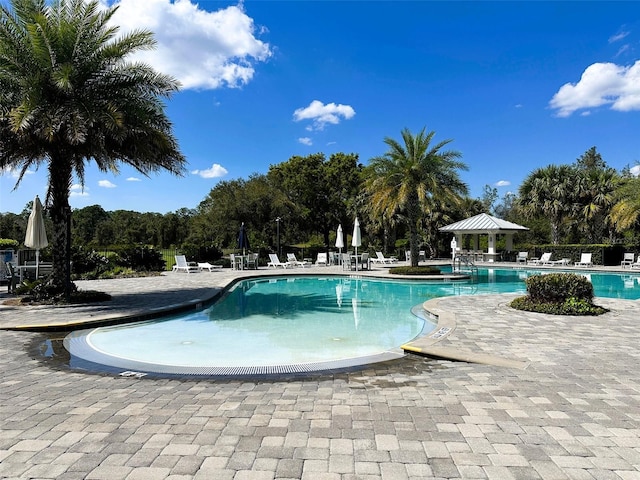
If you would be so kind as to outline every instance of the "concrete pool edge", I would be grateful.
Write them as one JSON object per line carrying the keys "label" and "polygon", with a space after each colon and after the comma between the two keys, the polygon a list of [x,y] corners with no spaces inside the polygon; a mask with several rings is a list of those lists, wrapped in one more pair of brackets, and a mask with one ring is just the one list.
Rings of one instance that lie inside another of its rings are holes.
{"label": "concrete pool edge", "polygon": [[[433,358],[470,363],[474,363],[525,370],[531,363],[489,354],[461,350],[457,348],[436,345],[451,335],[457,327],[456,315],[439,307],[441,300],[452,297],[439,297],[425,301],[422,308],[433,317],[437,318],[437,327],[427,335],[415,339],[401,346],[405,352]],[[519,295],[509,294],[500,294],[500,296],[509,296],[514,298]]]}

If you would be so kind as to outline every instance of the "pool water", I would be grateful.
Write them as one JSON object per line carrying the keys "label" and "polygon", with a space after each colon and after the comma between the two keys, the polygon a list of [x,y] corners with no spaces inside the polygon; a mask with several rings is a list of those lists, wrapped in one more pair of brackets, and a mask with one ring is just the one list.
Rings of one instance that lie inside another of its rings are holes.
{"label": "pool water", "polygon": [[[434,329],[435,325],[420,307],[427,299],[444,296],[526,292],[525,278],[541,272],[527,269],[480,269],[474,281],[408,281],[338,276],[293,276],[252,279],[239,282],[226,292],[223,297],[206,309],[147,322],[75,332],[65,339],[65,345],[72,355],[93,363],[132,371],[185,375],[214,375],[311,371],[363,364],[402,356],[399,346]],[[640,299],[640,275],[624,275],[583,272],[593,284],[596,296],[630,299]]]}

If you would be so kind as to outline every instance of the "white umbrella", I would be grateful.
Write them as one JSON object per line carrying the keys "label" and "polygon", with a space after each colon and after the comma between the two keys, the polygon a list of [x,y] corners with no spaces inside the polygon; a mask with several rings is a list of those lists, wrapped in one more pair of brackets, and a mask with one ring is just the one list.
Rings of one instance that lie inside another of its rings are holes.
{"label": "white umbrella", "polygon": [[342,263],[342,248],[344,248],[344,244],[343,231],[340,223],[339,226],[337,230],[336,240],[335,244],[336,248],[339,248],[339,264]]}
{"label": "white umbrella", "polygon": [[361,246],[361,238],[360,225],[358,220],[356,216],[356,218],[354,224],[354,228],[352,238],[352,246],[355,247],[356,263],[356,272],[358,269],[358,247]]}
{"label": "white umbrella", "polygon": [[38,278],[39,262],[39,250],[46,247],[48,243],[43,215],[43,208],[40,200],[37,195],[34,200],[32,210],[29,217],[27,227],[25,239],[24,243],[27,248],[31,248],[36,250],[36,279]]}

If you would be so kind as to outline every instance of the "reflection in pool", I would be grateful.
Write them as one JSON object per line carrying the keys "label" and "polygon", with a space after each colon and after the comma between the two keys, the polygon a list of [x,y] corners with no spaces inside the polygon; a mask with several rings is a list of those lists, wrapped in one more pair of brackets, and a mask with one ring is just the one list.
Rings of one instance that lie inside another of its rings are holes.
{"label": "reflection in pool", "polygon": [[[65,338],[65,345],[72,355],[93,363],[110,366],[114,369],[182,375],[209,375],[274,373],[321,370],[369,363],[401,356],[399,346],[433,329],[434,325],[419,307],[428,299],[442,296],[525,292],[525,277],[541,272],[524,269],[481,269],[475,281],[435,282],[387,280],[338,276],[295,276],[263,278],[241,281],[207,309],[141,323],[76,332]],[[592,282],[597,296],[636,299],[640,298],[640,276],[583,272]]]}

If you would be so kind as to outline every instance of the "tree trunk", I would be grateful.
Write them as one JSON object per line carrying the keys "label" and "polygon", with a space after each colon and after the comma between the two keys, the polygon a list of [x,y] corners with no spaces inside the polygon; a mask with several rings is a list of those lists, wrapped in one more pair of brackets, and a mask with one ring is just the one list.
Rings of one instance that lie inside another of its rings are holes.
{"label": "tree trunk", "polygon": [[53,224],[52,251],[53,255],[52,274],[52,283],[56,291],[64,294],[65,301],[69,301],[71,291],[70,270],[70,232],[71,210],[68,202],[72,177],[71,163],[67,157],[61,154],[51,158],[49,165],[49,184],[51,199],[51,207],[50,212]]}
{"label": "tree trunk", "polygon": [[411,267],[417,267],[419,262],[418,228],[418,224],[421,212],[420,208],[420,204],[417,193],[413,193],[408,200],[407,205],[407,215],[409,230],[409,235],[411,258]]}

